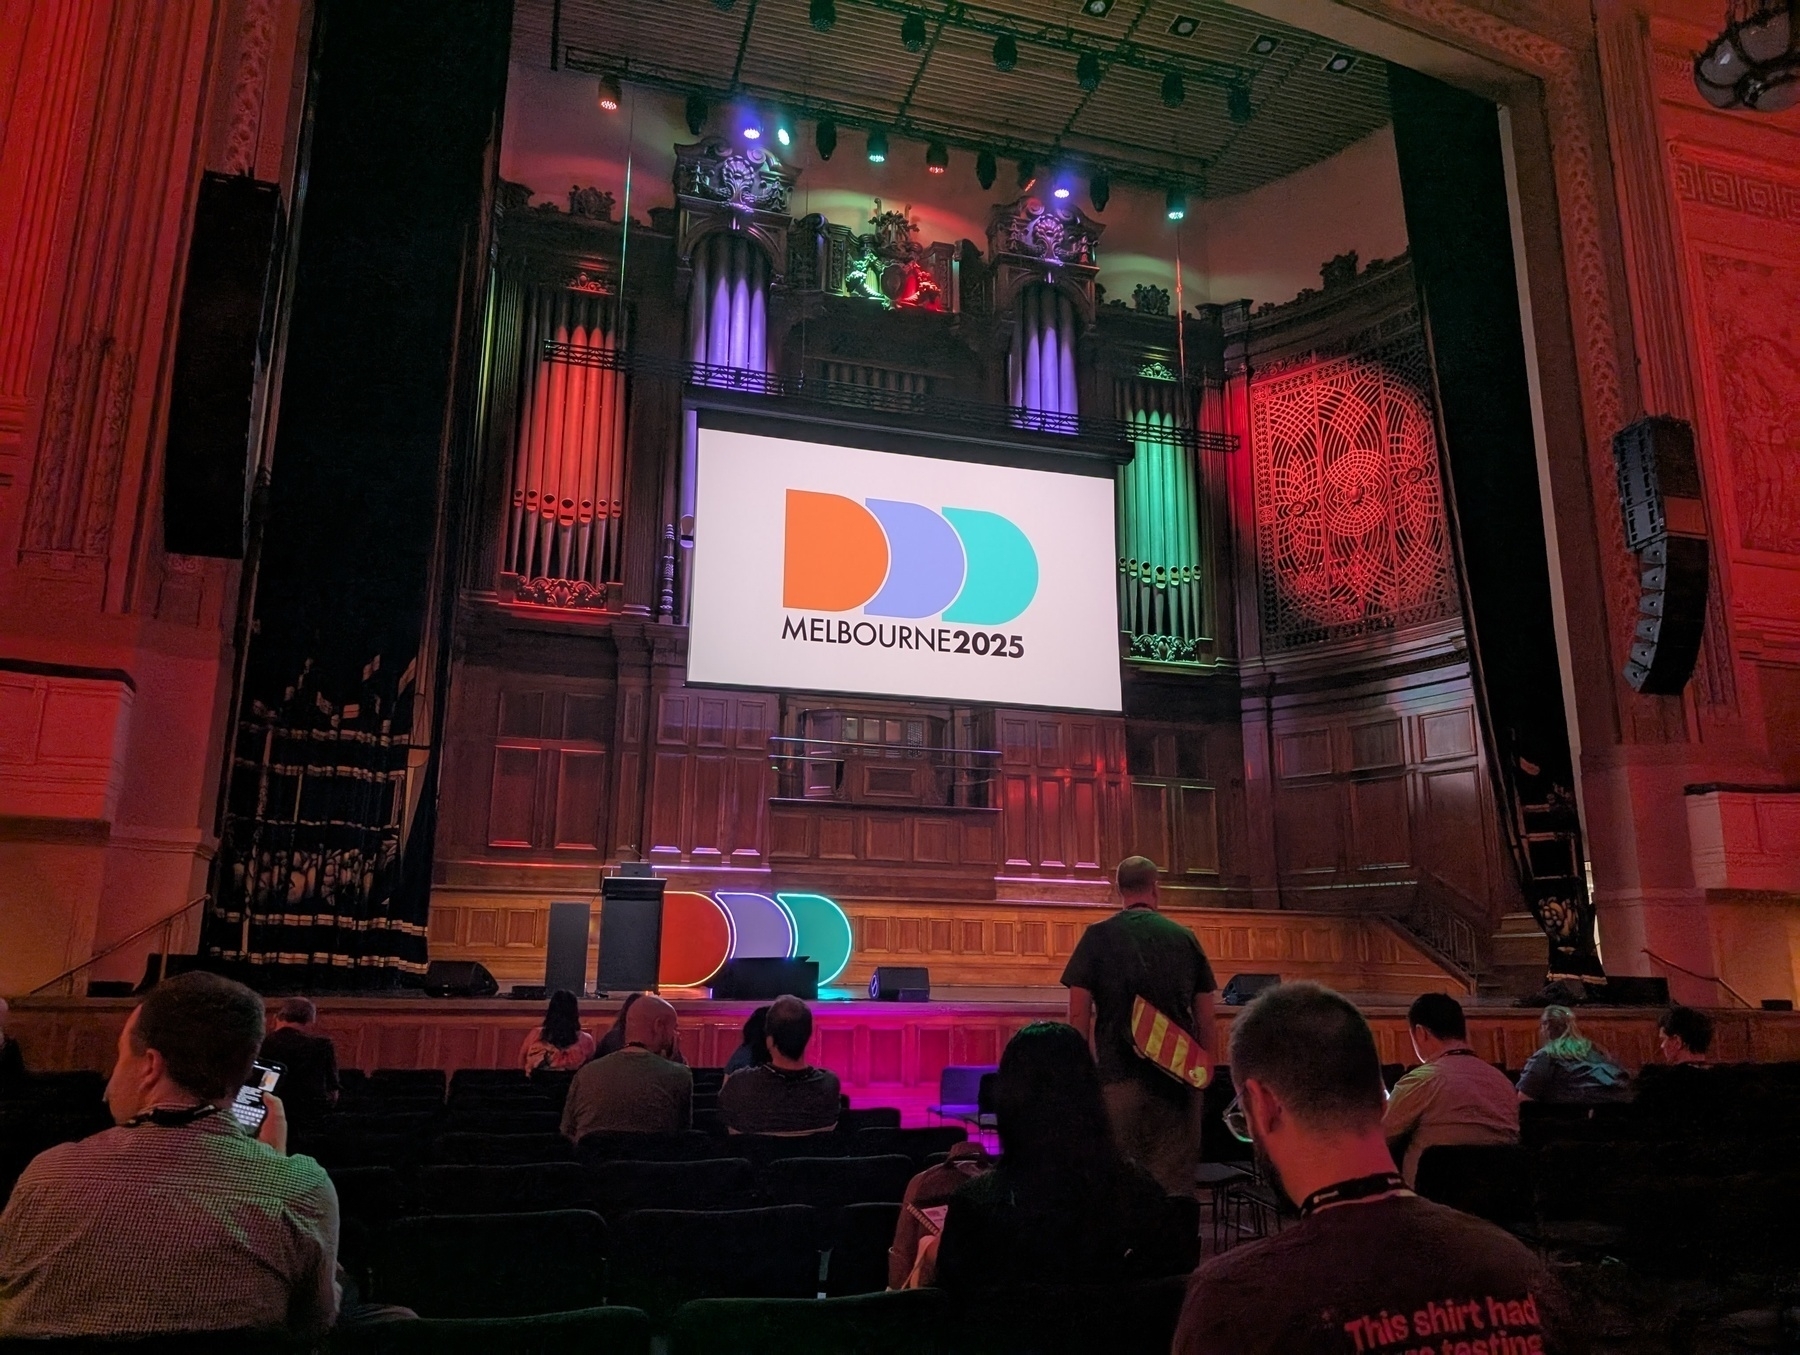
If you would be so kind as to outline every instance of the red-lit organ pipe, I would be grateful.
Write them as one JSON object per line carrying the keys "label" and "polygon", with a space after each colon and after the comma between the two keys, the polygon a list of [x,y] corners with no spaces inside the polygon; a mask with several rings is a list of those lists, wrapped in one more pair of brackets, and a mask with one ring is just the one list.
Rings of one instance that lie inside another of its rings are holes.
{"label": "red-lit organ pipe", "polygon": [[518,434],[514,450],[505,569],[526,579],[565,579],[597,586],[620,579],[626,375],[603,365],[602,355],[621,346],[617,323],[618,310],[613,298],[546,287],[528,292],[525,305]]}

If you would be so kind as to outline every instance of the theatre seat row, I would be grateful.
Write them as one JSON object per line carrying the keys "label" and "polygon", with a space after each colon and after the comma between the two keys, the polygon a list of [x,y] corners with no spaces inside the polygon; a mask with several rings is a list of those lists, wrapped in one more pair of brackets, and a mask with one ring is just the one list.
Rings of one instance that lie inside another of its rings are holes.
{"label": "theatre seat row", "polygon": [[[931,1289],[828,1299],[710,1299],[688,1302],[674,1312],[667,1331],[667,1355],[1093,1355],[1167,1355],[1186,1285],[1180,1278],[1132,1286],[954,1295]],[[521,1317],[485,1319],[426,1319],[338,1329],[323,1343],[322,1355],[650,1355],[655,1324],[647,1312],[628,1306],[608,1306]],[[297,1355],[320,1347],[270,1332],[230,1331],[124,1341],[0,1342],[0,1355],[89,1355]]]}
{"label": "theatre seat row", "polygon": [[407,1173],[386,1166],[331,1169],[343,1216],[378,1223],[413,1214],[493,1214],[577,1207],[610,1217],[641,1208],[738,1209],[778,1204],[803,1204],[825,1209],[870,1202],[898,1203],[914,1171],[914,1162],[901,1154],[865,1157],[781,1158],[758,1165],[740,1157],[667,1162],[619,1160],[588,1164],[569,1162],[505,1165],[427,1165]]}

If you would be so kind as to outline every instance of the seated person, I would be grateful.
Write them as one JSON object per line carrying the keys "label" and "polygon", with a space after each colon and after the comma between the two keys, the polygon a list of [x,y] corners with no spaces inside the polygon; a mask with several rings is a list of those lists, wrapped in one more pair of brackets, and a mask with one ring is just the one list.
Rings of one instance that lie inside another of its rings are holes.
{"label": "seated person", "polygon": [[262,1062],[279,1064],[285,1069],[280,1084],[281,1098],[291,1125],[305,1125],[315,1122],[337,1103],[340,1087],[335,1045],[329,1038],[315,1033],[316,1007],[304,997],[290,997],[275,1004],[271,1028],[263,1041],[259,1057]]}
{"label": "seated person", "polygon": [[1519,1098],[1554,1104],[1597,1104],[1627,1099],[1630,1093],[1628,1074],[1580,1033],[1574,1014],[1565,1006],[1546,1006],[1539,1021],[1541,1048],[1528,1059],[1516,1089]]}
{"label": "seated person", "polygon": [[724,1080],[717,1103],[729,1133],[798,1135],[834,1130],[842,1103],[838,1078],[828,1071],[810,1066],[805,1057],[813,1028],[813,1016],[804,1002],[793,996],[781,996],[770,1006],[765,1022],[765,1046],[770,1060],[735,1073]]}
{"label": "seated person", "polygon": [[1381,1064],[1372,1032],[1354,1004],[1312,983],[1289,983],[1266,990],[1231,1023],[1230,1065],[1258,1165],[1277,1195],[1298,1202],[1299,1218],[1274,1236],[1246,1242],[1203,1263],[1190,1280],[1171,1355],[1343,1355],[1348,1352],[1529,1351],[1562,1355],[1566,1323],[1558,1292],[1538,1259],[1522,1243],[1492,1224],[1414,1195],[1395,1170],[1384,1133]]}
{"label": "seated person", "polygon": [[1675,1004],[1662,1016],[1658,1028],[1658,1050],[1663,1063],[1673,1065],[1711,1063],[1710,1052],[1714,1031],[1713,1021],[1703,1011]]}
{"label": "seated person", "polygon": [[5,1027],[9,1009],[5,1000],[0,997],[0,1086],[10,1081],[23,1080],[26,1070],[20,1046],[16,1038],[7,1035]]}
{"label": "seated person", "polygon": [[627,1017],[633,1005],[645,995],[641,992],[634,991],[625,997],[612,1025],[601,1037],[593,1055],[597,1058],[609,1055],[624,1047],[626,1041],[625,1028]]}
{"label": "seated person", "polygon": [[118,1127],[46,1150],[25,1168],[0,1219],[0,1337],[108,1336],[265,1327],[315,1334],[332,1325],[340,1307],[335,1272],[340,1217],[335,1190],[323,1169],[309,1157],[287,1157],[285,1112],[274,1095],[258,1135],[247,1134],[227,1109],[250,1071],[264,1034],[264,1001],[246,987],[214,974],[196,971],[163,980],[125,1021],[105,1098]]}
{"label": "seated person", "polygon": [[631,1007],[626,1020],[624,1046],[616,1052],[589,1062],[572,1079],[563,1110],[561,1132],[574,1142],[594,1132],[667,1133],[688,1130],[692,1125],[693,1078],[690,1070],[670,1057],[676,1046],[679,1019],[674,1008],[659,996],[641,995]]}
{"label": "seated person", "polygon": [[980,1142],[967,1140],[952,1145],[945,1161],[929,1167],[912,1178],[906,1187],[893,1241],[889,1250],[889,1289],[917,1287],[935,1267],[936,1244],[950,1200],[963,1185],[993,1169],[995,1163]]}
{"label": "seated person", "polygon": [[1196,1260],[1192,1222],[1146,1170],[1126,1160],[1115,1144],[1094,1059],[1086,1039],[1070,1025],[1037,1021],[1016,1034],[1003,1052],[994,1086],[995,1114],[1003,1153],[996,1169],[963,1185],[950,1200],[938,1243],[934,1284],[963,1289],[1026,1285],[1101,1284],[1187,1272]]}
{"label": "seated person", "polygon": [[769,1055],[766,1040],[766,1020],[770,1007],[765,1005],[757,1008],[746,1020],[742,1029],[742,1042],[727,1059],[723,1071],[726,1076],[751,1066],[769,1063]]}
{"label": "seated person", "polygon": [[1519,1142],[1518,1094],[1508,1077],[1477,1056],[1467,1042],[1466,1018],[1459,1002],[1444,993],[1427,993],[1414,1000],[1407,1016],[1413,1047],[1422,1064],[1402,1076],[1389,1095],[1382,1126],[1408,1185],[1415,1184],[1419,1159],[1427,1148],[1442,1145],[1495,1145]]}
{"label": "seated person", "polygon": [[571,1071],[582,1067],[595,1053],[594,1037],[581,1029],[578,1003],[574,994],[566,989],[558,989],[550,995],[542,1026],[528,1033],[521,1047],[520,1058],[527,1074],[542,1071]]}

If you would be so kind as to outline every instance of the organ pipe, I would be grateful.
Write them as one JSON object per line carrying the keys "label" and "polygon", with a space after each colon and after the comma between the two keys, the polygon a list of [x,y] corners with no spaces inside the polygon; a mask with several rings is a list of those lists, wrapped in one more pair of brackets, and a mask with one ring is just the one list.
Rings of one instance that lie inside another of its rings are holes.
{"label": "organ pipe", "polygon": [[1075,416],[1079,411],[1076,372],[1077,321],[1071,301],[1057,289],[1039,283],[1021,289],[1015,304],[1013,341],[1009,358],[1009,392],[1012,405],[1034,412]]}
{"label": "organ pipe", "polygon": [[1136,436],[1134,461],[1121,469],[1116,484],[1119,539],[1120,614],[1122,627],[1132,635],[1163,636],[1188,644],[1200,638],[1205,617],[1200,591],[1199,477],[1196,451],[1155,432],[1186,426],[1188,419],[1180,387],[1170,383],[1133,381],[1119,385],[1119,417],[1148,436]]}
{"label": "organ pipe", "polygon": [[617,308],[612,298],[542,286],[528,292],[524,304],[517,434],[512,456],[508,527],[503,569],[527,579],[567,580],[597,587],[620,578],[626,392],[624,374],[606,364],[620,344]]}

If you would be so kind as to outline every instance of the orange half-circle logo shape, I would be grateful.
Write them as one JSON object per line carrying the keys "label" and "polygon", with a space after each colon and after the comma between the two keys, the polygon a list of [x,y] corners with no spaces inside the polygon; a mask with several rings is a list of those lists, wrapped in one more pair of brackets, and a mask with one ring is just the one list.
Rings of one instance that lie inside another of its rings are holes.
{"label": "orange half-circle logo shape", "polygon": [[800,610],[841,611],[859,607],[877,594],[887,574],[889,562],[888,540],[875,516],[855,501],[839,495],[789,488],[786,493],[783,607]]}

